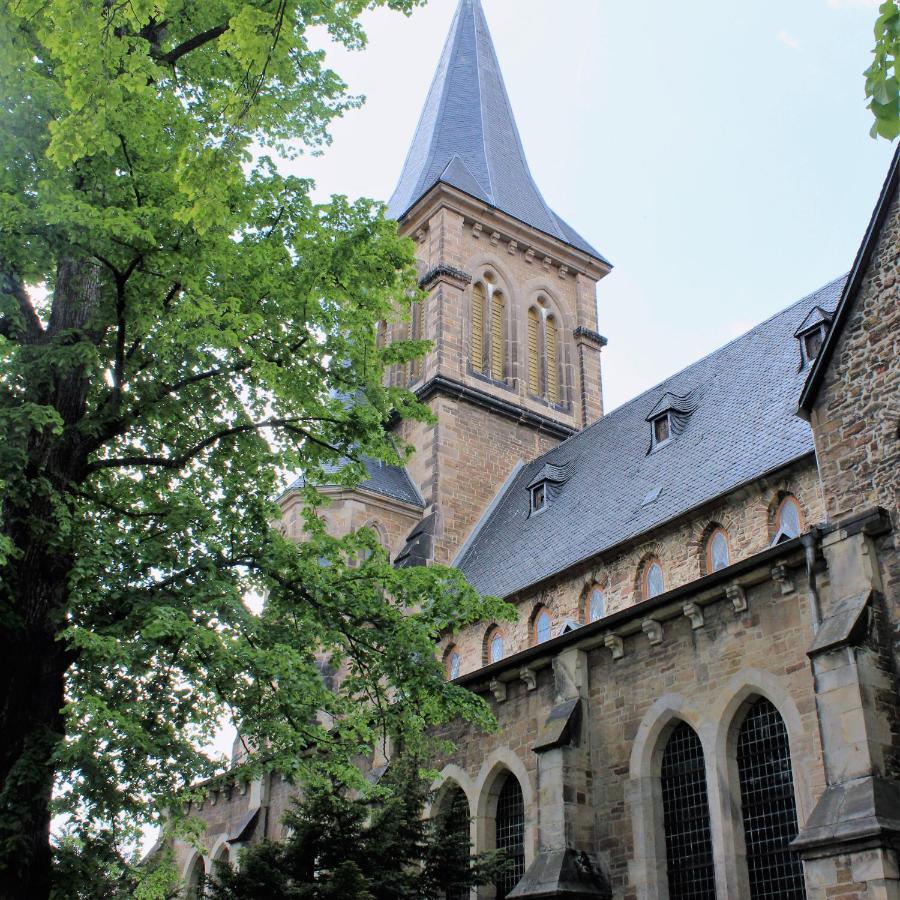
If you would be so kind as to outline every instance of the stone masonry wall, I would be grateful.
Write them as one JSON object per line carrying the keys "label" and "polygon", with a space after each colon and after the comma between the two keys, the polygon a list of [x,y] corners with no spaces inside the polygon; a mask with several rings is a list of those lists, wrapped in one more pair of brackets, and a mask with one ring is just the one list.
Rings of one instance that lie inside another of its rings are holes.
{"label": "stone masonry wall", "polygon": [[[725,598],[704,607],[704,624],[696,629],[685,615],[664,622],[663,640],[654,646],[641,631],[624,638],[624,655],[618,660],[602,645],[586,651],[587,684],[580,694],[586,700],[577,753],[571,750],[563,775],[562,794],[572,819],[566,826],[567,840],[576,851],[586,851],[597,859],[609,879],[616,900],[661,896],[653,882],[659,874],[659,812],[642,795],[642,785],[660,774],[655,769],[667,734],[678,720],[687,721],[699,735],[704,748],[719,896],[743,896],[739,872],[742,829],[731,756],[742,713],[756,696],[767,696],[781,713],[789,733],[799,820],[801,826],[825,785],[812,678],[805,652],[813,636],[809,608],[801,591],[784,592],[780,584],[769,579],[747,589],[748,610],[737,612]],[[532,748],[558,698],[550,660],[527,662],[538,671],[534,686],[517,677],[507,683],[504,699],[485,693],[500,726],[495,733],[483,733],[458,725],[445,732],[457,749],[436,765],[443,778],[460,783],[469,798],[476,850],[491,849],[493,838],[490,798],[495,780],[512,771],[522,784],[526,807],[526,867],[548,838],[547,821],[559,811],[541,800],[546,792],[538,755]],[[583,771],[578,763],[586,750],[589,763]],[[797,585],[803,583],[801,570],[793,569]],[[487,888],[479,896],[493,896]]]}
{"label": "stone masonry wall", "polygon": [[[823,520],[823,511],[814,459],[808,457],[777,477],[758,483],[709,506],[690,520],[667,527],[607,558],[600,558],[584,568],[563,573],[557,578],[511,599],[518,607],[518,617],[515,623],[500,623],[507,656],[535,643],[532,624],[534,610],[540,606],[547,608],[551,614],[553,636],[559,635],[568,620],[578,625],[586,622],[586,605],[588,593],[593,586],[599,586],[605,597],[607,615],[640,602],[640,574],[643,561],[654,555],[662,564],[666,591],[686,584],[706,575],[706,539],[714,525],[722,526],[728,534],[731,563],[737,562],[765,549],[774,537],[773,514],[780,500],[789,493],[799,500],[805,528]],[[494,623],[485,623],[445,637],[440,648],[443,655],[452,644],[461,655],[461,673],[468,673],[482,666],[486,660],[486,639]]]}

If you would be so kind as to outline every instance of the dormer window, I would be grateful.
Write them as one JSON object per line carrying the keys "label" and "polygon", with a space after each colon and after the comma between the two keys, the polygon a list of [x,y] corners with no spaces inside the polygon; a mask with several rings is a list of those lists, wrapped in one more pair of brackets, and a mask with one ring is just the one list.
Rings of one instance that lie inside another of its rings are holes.
{"label": "dormer window", "polygon": [[805,368],[813,363],[817,357],[825,340],[832,318],[832,314],[816,305],[807,315],[796,331],[794,335],[799,341],[801,346],[801,368]]}
{"label": "dormer window", "polygon": [[669,441],[671,437],[671,414],[665,413],[652,420],[653,445],[654,449],[663,445]]}
{"label": "dormer window", "polygon": [[824,342],[825,336],[825,326],[823,325],[813,331],[806,334],[803,338],[804,353],[807,364],[811,364],[816,358]]}
{"label": "dormer window", "polygon": [[540,482],[531,489],[531,513],[533,514],[542,511],[546,506],[547,501],[546,486],[546,482]]}

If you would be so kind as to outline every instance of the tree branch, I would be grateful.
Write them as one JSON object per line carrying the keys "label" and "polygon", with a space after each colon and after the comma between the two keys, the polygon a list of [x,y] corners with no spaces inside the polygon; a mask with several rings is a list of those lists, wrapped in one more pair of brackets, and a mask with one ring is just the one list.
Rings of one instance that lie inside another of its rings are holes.
{"label": "tree branch", "polygon": [[229,25],[225,23],[198,34],[180,44],[167,53],[156,57],[157,61],[174,66],[182,57],[196,49],[216,39],[228,30]]}
{"label": "tree branch", "polygon": [[[30,341],[38,340],[43,335],[45,330],[27,292],[22,284],[13,274],[6,272],[0,272],[0,291],[14,297],[18,304],[19,309],[25,321],[25,337]],[[8,337],[13,330],[11,323],[8,327],[4,327],[5,320],[0,319],[0,330]]]}
{"label": "tree branch", "polygon": [[86,467],[85,476],[104,469],[136,467],[150,467],[177,470],[182,468],[199,455],[203,450],[224,439],[268,428],[282,429],[303,437],[316,445],[341,455],[343,451],[312,435],[305,429],[299,426],[298,422],[313,421],[309,418],[273,418],[254,423],[248,423],[228,428],[207,436],[187,450],[175,457],[137,455],[97,460]]}

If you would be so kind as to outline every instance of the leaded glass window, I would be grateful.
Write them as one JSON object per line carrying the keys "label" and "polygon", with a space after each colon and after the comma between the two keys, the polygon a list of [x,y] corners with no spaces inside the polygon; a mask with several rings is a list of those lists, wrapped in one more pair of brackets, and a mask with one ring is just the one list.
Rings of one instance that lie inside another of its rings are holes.
{"label": "leaded glass window", "polygon": [[502,634],[497,633],[491,638],[490,645],[490,662],[493,663],[500,661],[504,655],[504,640]]}
{"label": "leaded glass window", "polygon": [[504,874],[496,881],[496,897],[501,900],[507,896],[524,874],[525,868],[524,845],[524,803],[521,788],[515,776],[507,773],[498,798],[496,821],[496,849],[504,851],[511,864]]}
{"label": "leaded glass window", "polygon": [[704,757],[702,746],[696,732],[683,721],[672,731],[663,754],[661,779],[666,847],[666,865],[670,900],[715,900],[716,894]]}
{"label": "leaded glass window", "polygon": [[782,717],[772,703],[764,698],[759,698],[750,709],[740,729],[738,740],[737,758],[750,890],[752,900],[801,900],[806,896],[802,864],[797,854],[790,849],[790,844],[798,834],[797,817],[788,736]]}

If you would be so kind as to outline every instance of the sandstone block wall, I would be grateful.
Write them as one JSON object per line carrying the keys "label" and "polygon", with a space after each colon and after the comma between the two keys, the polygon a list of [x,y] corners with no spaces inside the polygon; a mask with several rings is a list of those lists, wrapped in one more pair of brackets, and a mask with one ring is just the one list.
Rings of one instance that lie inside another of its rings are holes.
{"label": "sandstone block wall", "polygon": [[[586,622],[586,605],[590,589],[597,585],[605,595],[607,615],[632,606],[642,601],[640,578],[643,562],[653,555],[663,567],[666,591],[687,584],[707,574],[706,557],[706,540],[713,525],[722,526],[727,531],[732,564],[767,548],[775,534],[774,513],[780,500],[787,494],[795,496],[800,504],[805,527],[823,520],[823,509],[814,460],[809,456],[778,476],[746,488],[713,504],[687,521],[675,523],[611,554],[605,555],[579,570],[571,570],[550,581],[511,599],[518,607],[518,617],[515,623],[502,623],[506,656],[535,644],[532,624],[535,608],[544,607],[550,611],[554,636],[558,635],[568,622],[579,624]],[[453,644],[461,656],[461,673],[471,672],[485,664],[486,639],[493,623],[485,623],[445,637],[441,646],[442,655]]]}

